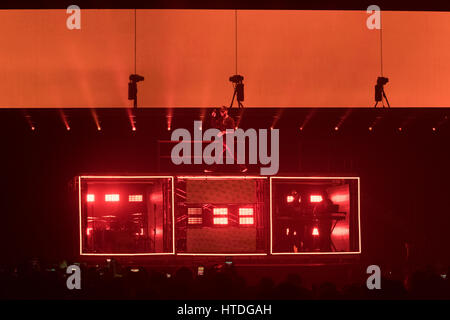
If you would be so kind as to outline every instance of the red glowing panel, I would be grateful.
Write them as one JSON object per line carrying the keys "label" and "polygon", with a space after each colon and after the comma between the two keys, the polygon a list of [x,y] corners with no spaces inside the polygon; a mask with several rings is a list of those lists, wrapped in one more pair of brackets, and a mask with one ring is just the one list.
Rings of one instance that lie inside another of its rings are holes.
{"label": "red glowing panel", "polygon": [[142,202],[143,200],[143,196],[141,195],[129,195],[129,202]]}
{"label": "red glowing panel", "polygon": [[228,208],[214,208],[213,211],[214,216],[213,221],[214,224],[217,225],[227,225],[228,223],[228,217],[215,217],[218,216],[226,216],[228,213]]}
{"label": "red glowing panel", "polygon": [[239,216],[253,216],[253,208],[239,208]]}
{"label": "red glowing panel", "polygon": [[347,226],[338,226],[334,228],[332,234],[333,236],[348,237],[349,235],[349,227]]}
{"label": "red glowing panel", "polygon": [[253,208],[239,208],[239,224],[242,225],[252,225],[254,224],[253,211],[254,213]]}
{"label": "red glowing panel", "polygon": [[152,193],[150,196],[150,200],[154,202],[158,202],[163,201],[162,194],[158,193]]}
{"label": "red glowing panel", "polygon": [[239,217],[239,224],[242,225],[253,225],[254,223],[254,218],[252,217]]}
{"label": "red glowing panel", "polygon": [[312,233],[313,236],[319,236],[319,231],[317,227],[314,227]]}
{"label": "red glowing panel", "polygon": [[214,217],[213,221],[215,225],[227,225],[228,223],[228,218],[224,217]]}
{"label": "red glowing panel", "polygon": [[228,213],[228,208],[214,208],[213,210],[213,214],[216,215],[227,215]]}
{"label": "red glowing panel", "polygon": [[188,208],[188,223],[189,225],[196,224],[198,225],[203,223],[202,212],[202,208]]}
{"label": "red glowing panel", "polygon": [[294,196],[289,195],[288,197],[287,195],[287,199],[286,199],[288,203],[292,203],[294,200]]}
{"label": "red glowing panel", "polygon": [[323,201],[323,199],[321,195],[311,195],[310,198],[310,202],[313,203],[318,203]]}
{"label": "red glowing panel", "polygon": [[201,215],[202,213],[202,208],[188,208],[188,215]]}
{"label": "red glowing panel", "polygon": [[202,217],[188,217],[188,224],[190,225],[195,224],[199,225],[197,224],[202,224],[203,222],[203,221]]}
{"label": "red glowing panel", "polygon": [[105,201],[108,202],[118,202],[120,199],[119,194],[106,194],[105,197]]}
{"label": "red glowing panel", "polygon": [[331,197],[332,202],[345,202],[349,200],[349,195],[347,194],[336,194]]}
{"label": "red glowing panel", "polygon": [[95,195],[93,194],[87,194],[87,202],[94,202],[95,200]]}

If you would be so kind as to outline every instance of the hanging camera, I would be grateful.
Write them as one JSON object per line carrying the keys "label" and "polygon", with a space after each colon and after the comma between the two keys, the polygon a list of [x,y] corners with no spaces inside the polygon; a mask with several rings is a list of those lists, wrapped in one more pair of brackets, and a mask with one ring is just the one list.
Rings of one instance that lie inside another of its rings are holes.
{"label": "hanging camera", "polygon": [[376,102],[374,107],[376,108],[378,104],[378,102],[382,102],[383,104],[383,108],[385,107],[383,101],[383,96],[386,101],[389,109],[390,107],[390,105],[384,90],[384,85],[388,83],[389,81],[389,79],[385,77],[378,77],[377,79],[377,83],[375,86],[375,100]]}
{"label": "hanging camera", "polygon": [[144,77],[136,74],[131,74],[129,77],[130,82],[128,84],[128,100],[134,100],[134,108],[137,108],[137,82],[143,81],[144,79]]}
{"label": "hanging camera", "polygon": [[230,82],[238,84],[238,83],[242,83],[242,82],[244,78],[243,76],[239,75],[234,75],[229,78],[229,80]]}
{"label": "hanging camera", "polygon": [[243,107],[242,101],[244,101],[244,85],[242,81],[243,81],[244,77],[240,75],[234,75],[229,78],[229,81],[233,83],[234,85],[234,92],[232,100],[230,106],[230,108],[232,108],[234,101],[235,96],[238,103],[239,108]]}

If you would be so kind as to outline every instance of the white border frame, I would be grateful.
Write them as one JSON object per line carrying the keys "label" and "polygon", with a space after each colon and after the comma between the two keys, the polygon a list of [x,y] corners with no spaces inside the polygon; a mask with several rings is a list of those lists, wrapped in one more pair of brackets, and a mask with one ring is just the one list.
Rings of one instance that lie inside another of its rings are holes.
{"label": "white border frame", "polygon": [[[212,179],[227,180],[225,179],[245,180],[264,179],[268,178],[264,176],[232,176],[234,175],[226,176],[213,176],[176,176],[177,179],[205,180]],[[266,252],[262,253],[218,253],[178,253],[177,251],[176,255],[179,256],[266,256],[270,255]]]}
{"label": "white border frame", "polygon": [[[314,176],[305,177],[281,176],[219,176],[203,176],[199,175],[183,176],[128,176],[123,175],[119,176],[111,175],[86,175],[84,176],[78,176],[79,224],[79,252],[80,256],[121,256],[125,257],[130,256],[165,256],[169,255],[186,256],[260,256],[283,255],[292,255],[296,256],[301,255],[348,255],[361,254],[362,250],[360,208],[360,177],[342,177],[334,176],[330,177]],[[175,231],[175,178],[180,179],[193,179],[197,180],[218,179],[235,179],[239,180],[254,179],[269,179],[269,253],[180,253],[176,252]],[[82,253],[82,226],[81,179],[159,179],[171,179],[172,215],[172,252],[162,253]],[[273,252],[273,233],[272,186],[272,179],[304,180],[343,179],[353,179],[358,181],[358,245],[359,251],[337,252],[299,252],[295,253],[289,252]]]}
{"label": "white border frame", "polygon": [[[78,176],[78,180],[79,216],[79,252],[80,256],[146,256],[156,256],[171,255],[175,255],[175,229],[174,206],[174,176],[112,176],[114,175],[107,176],[103,175],[99,176],[88,175],[86,176]],[[83,253],[83,248],[82,244],[83,239],[82,234],[82,218],[81,187],[81,180],[84,179],[159,179],[171,179],[171,183],[172,213],[172,252],[160,253]]]}
{"label": "white border frame", "polygon": [[[322,177],[317,176],[303,177],[281,176],[274,177],[269,177],[269,186],[270,200],[269,209],[270,207],[269,220],[270,220],[269,227],[270,236],[269,243],[270,255],[348,255],[361,254],[362,250],[361,234],[360,203],[360,177]],[[323,180],[330,179],[328,180],[336,179],[357,180],[358,184],[358,244],[358,251],[336,252],[273,252],[273,228],[272,223],[273,219],[272,200],[272,179],[301,180]]]}

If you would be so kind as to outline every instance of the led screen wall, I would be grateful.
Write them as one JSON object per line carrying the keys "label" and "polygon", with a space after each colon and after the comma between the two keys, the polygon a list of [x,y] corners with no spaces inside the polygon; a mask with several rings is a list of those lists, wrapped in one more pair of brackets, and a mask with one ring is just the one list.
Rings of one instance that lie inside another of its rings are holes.
{"label": "led screen wall", "polygon": [[361,254],[360,207],[360,189],[358,177],[296,177],[226,176],[198,176],[82,176],[78,178],[80,255],[155,255],[166,254],[189,255],[224,255],[313,254]]}
{"label": "led screen wall", "polygon": [[[132,106],[132,101],[127,100],[128,76],[136,71],[146,79],[138,84],[138,104],[142,107],[214,107],[230,103],[233,90],[228,78],[236,72],[245,76],[245,107],[373,107],[375,81],[380,74],[380,30],[369,30],[366,25],[368,14],[364,11],[329,11],[243,10],[237,12],[237,49],[235,34],[235,10],[136,10],[136,62],[135,57],[134,10],[85,10],[81,9],[81,30],[68,30],[66,26],[67,10],[0,10],[0,33],[3,45],[0,54],[0,107],[48,107],[52,108],[85,107],[99,108]],[[392,107],[450,107],[450,37],[450,12],[382,12],[384,73],[390,80],[385,88]]]}
{"label": "led screen wall", "polygon": [[175,198],[176,240],[176,252],[182,254],[258,254],[265,255],[267,250],[268,213],[265,198],[266,200],[267,179],[263,177],[213,177],[192,176],[194,177],[181,177],[177,178]]}
{"label": "led screen wall", "polygon": [[81,176],[79,180],[79,202],[80,254],[91,255],[125,255],[168,254],[173,253],[173,234],[172,177],[117,177]]}
{"label": "led screen wall", "polygon": [[359,214],[359,178],[346,177],[338,178],[321,178],[271,177],[271,250],[273,254],[305,254],[318,253],[322,254],[355,253],[361,253],[360,219]]}

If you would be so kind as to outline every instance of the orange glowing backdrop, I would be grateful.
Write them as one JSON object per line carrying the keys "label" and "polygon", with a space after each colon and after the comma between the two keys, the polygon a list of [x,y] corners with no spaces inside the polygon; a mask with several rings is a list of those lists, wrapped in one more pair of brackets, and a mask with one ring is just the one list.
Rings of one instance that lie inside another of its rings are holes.
{"label": "orange glowing backdrop", "polygon": [[[367,29],[366,20],[369,15],[364,11],[277,11],[239,10],[237,14],[237,71],[245,77],[245,107],[373,107],[373,87],[380,72],[380,31]],[[133,103],[127,100],[128,76],[134,72],[135,55],[134,10],[85,10],[81,9],[81,30],[68,30],[66,26],[67,10],[0,10],[1,49],[0,54],[0,108],[23,107],[129,107]],[[232,96],[232,85],[227,79],[236,72],[235,48],[235,10],[137,10],[136,31],[136,72],[145,77],[145,81],[138,84],[139,107],[211,107],[229,103]],[[382,12],[383,31],[384,75],[390,78],[385,90],[393,107],[450,107],[450,12]]]}

